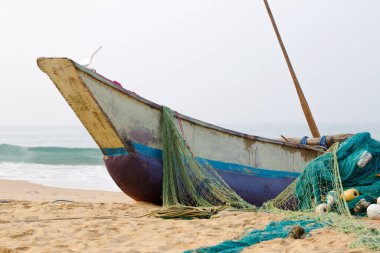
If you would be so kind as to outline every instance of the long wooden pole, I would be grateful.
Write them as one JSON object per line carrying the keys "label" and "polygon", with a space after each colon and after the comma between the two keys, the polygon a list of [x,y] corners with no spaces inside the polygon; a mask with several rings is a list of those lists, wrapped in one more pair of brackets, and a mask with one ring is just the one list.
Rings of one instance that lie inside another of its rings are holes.
{"label": "long wooden pole", "polygon": [[305,116],[312,134],[314,138],[319,138],[320,136],[319,132],[313,117],[309,106],[301,88],[294,70],[284,45],[278,29],[274,18],[267,0],[264,0],[265,5],[270,18],[277,37],[278,41],[280,45],[288,67],[294,83],[299,99]]}

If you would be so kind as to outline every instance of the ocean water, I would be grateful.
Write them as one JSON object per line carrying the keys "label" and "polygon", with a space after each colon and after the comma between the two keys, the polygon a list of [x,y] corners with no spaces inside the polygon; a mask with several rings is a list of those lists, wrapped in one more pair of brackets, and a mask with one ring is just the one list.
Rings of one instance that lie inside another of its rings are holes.
{"label": "ocean water", "polygon": [[78,189],[83,189],[113,191],[120,191],[109,175],[103,162],[102,158],[102,154],[95,143],[87,132],[83,127],[0,127],[0,179],[21,180],[51,186]]}
{"label": "ocean water", "polygon": [[[87,189],[113,191],[120,191],[109,175],[104,165],[101,152],[91,137],[83,127],[0,127],[0,179],[22,180],[50,186],[79,189]],[[309,134],[306,124],[219,124],[220,126],[237,131],[254,135],[271,138],[279,138],[281,134],[290,137],[302,137]],[[380,140],[380,123],[364,124],[319,124],[321,134],[355,133],[369,131],[374,139]]]}

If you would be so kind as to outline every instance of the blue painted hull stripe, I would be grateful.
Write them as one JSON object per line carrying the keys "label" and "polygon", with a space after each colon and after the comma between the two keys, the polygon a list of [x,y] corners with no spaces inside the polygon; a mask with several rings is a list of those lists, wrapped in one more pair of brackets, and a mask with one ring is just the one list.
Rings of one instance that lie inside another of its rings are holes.
{"label": "blue painted hull stripe", "polygon": [[[296,178],[301,174],[296,172],[281,171],[262,169],[231,163],[222,162],[213,160],[204,159],[207,163],[213,167],[213,168],[232,172],[236,172],[241,174],[261,176],[261,177],[278,178],[285,178],[283,177],[292,178]],[[133,146],[136,152],[153,158],[162,159],[162,150],[153,148],[137,143],[133,143]],[[128,151],[124,148],[103,148],[102,150],[105,155],[110,156],[114,156],[127,155]]]}

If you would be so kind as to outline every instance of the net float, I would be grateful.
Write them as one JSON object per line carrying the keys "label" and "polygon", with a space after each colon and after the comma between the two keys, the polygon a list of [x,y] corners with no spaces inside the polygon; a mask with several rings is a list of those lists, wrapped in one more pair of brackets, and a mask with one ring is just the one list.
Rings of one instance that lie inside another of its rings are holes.
{"label": "net float", "polygon": [[354,199],[360,195],[357,189],[347,189],[349,190],[345,190],[342,194],[342,198],[347,202],[348,202]]}
{"label": "net float", "polygon": [[317,214],[323,214],[328,213],[330,209],[330,205],[326,204],[327,203],[323,203],[321,204],[320,204],[316,207],[315,212]]}
{"label": "net float", "polygon": [[380,205],[378,204],[371,204],[367,209],[367,214],[370,219],[376,220],[380,220]]}
{"label": "net float", "polygon": [[327,194],[326,199],[327,197],[327,204],[331,206],[332,206],[338,203],[339,199],[339,196],[337,192],[335,191],[329,191]]}

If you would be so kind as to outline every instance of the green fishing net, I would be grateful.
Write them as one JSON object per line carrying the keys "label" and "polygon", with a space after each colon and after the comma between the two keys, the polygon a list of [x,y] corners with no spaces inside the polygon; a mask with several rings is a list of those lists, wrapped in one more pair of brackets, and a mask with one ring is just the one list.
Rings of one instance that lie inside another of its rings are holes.
{"label": "green fishing net", "polygon": [[192,250],[185,251],[184,253],[239,253],[247,247],[266,241],[271,240],[278,238],[286,238],[291,230],[295,226],[300,226],[304,228],[306,233],[308,233],[315,229],[322,228],[324,225],[315,220],[309,219],[307,220],[285,220],[277,222],[272,222],[267,225],[264,229],[255,229],[250,231],[245,235],[237,239],[233,240],[228,240],[213,246],[203,247]]}
{"label": "green fishing net", "polygon": [[163,143],[163,173],[162,192],[163,208],[154,213],[154,216],[164,218],[209,218],[226,207],[241,208],[254,208],[250,204],[243,200],[237,193],[233,191],[213,168],[207,164],[205,160],[195,157],[187,144],[186,138],[182,136],[175,124],[176,120],[172,111],[167,107],[163,107],[162,121]]}
{"label": "green fishing net", "polygon": [[228,204],[236,208],[249,208],[252,207],[230,188],[214,169],[210,166],[202,159],[194,157],[187,144],[186,139],[182,137],[175,124],[175,119],[172,111],[167,107],[163,107],[162,123],[163,141],[163,192],[162,197],[164,206],[175,206],[179,205],[190,206],[201,206],[208,207]]}
{"label": "green fishing net", "polygon": [[366,224],[359,220],[352,217],[357,216],[366,216],[366,208],[370,203],[375,203],[380,194],[380,143],[370,137],[370,133],[358,133],[340,144],[336,142],[327,152],[309,163],[301,175],[281,193],[274,199],[264,204],[263,209],[267,211],[277,211],[286,210],[286,213],[292,215],[296,214],[311,217],[318,217],[339,230],[346,232],[357,234],[359,239],[355,242],[355,246],[365,246],[372,249],[380,250],[380,228],[371,226],[370,221]]}
{"label": "green fishing net", "polygon": [[[380,143],[372,138],[369,133],[359,133],[346,140],[342,144],[337,143],[332,146],[327,152],[309,163],[302,174],[292,184],[273,200],[267,203],[281,209],[307,211],[314,212],[317,206],[324,203],[329,204],[331,210],[339,213],[348,215],[351,213],[356,214],[347,205],[352,201],[358,201],[363,198],[370,202],[380,196]],[[359,194],[353,200],[349,201],[345,201],[341,194],[347,189],[356,189]]]}

